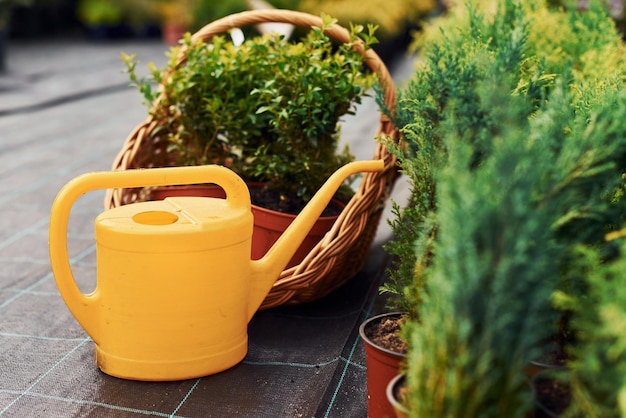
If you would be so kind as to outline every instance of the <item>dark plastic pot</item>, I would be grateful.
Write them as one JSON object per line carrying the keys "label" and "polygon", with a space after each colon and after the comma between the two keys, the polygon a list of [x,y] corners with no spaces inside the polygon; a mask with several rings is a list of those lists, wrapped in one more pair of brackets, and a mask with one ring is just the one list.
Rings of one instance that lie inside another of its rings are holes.
{"label": "dark plastic pot", "polygon": [[401,362],[406,358],[405,354],[394,352],[385,348],[375,344],[370,338],[368,332],[373,327],[382,320],[388,317],[401,317],[405,314],[398,312],[380,314],[371,318],[362,323],[359,330],[360,335],[364,342],[366,355],[367,375],[368,407],[368,418],[392,418],[396,415],[393,407],[387,398],[387,386],[391,380],[395,378],[400,372],[400,368]]}

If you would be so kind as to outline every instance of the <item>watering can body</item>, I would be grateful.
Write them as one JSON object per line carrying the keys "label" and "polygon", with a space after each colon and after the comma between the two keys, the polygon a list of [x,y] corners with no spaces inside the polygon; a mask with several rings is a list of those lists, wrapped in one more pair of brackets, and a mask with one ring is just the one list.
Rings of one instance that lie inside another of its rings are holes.
{"label": "watering can body", "polygon": [[[80,176],[69,182],[58,194],[51,211],[49,241],[51,266],[58,288],[68,308],[96,345],[96,363],[104,373],[127,379],[159,381],[188,379],[213,374],[232,367],[243,359],[247,352],[247,324],[313,224],[345,177],[359,171],[374,171],[383,169],[382,161],[352,163],[335,173],[263,258],[255,261],[250,260],[253,223],[249,192],[243,180],[229,169],[219,166],[203,166],[93,173]],[[168,198],[162,201],[136,203],[104,211],[95,220],[97,270],[95,291],[85,295],[79,290],[73,277],[67,251],[67,228],[71,207],[82,194],[92,190],[117,187],[136,187],[192,183],[216,183],[226,191],[226,199],[199,197]]]}
{"label": "watering can body", "polygon": [[[251,274],[250,253],[252,230],[252,213],[241,208],[230,207],[224,199],[184,197],[124,206],[104,212],[97,217],[95,227],[98,284],[96,296],[104,309],[97,314],[96,364],[106,373],[121,377],[145,380],[168,380],[189,378],[219,372],[241,361],[247,353],[248,304]],[[216,212],[223,215],[207,218]]]}

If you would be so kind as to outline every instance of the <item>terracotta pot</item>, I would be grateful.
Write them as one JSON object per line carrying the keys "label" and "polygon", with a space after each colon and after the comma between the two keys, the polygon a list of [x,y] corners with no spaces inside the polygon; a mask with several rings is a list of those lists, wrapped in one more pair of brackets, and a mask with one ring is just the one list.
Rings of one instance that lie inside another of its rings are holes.
{"label": "terracotta pot", "polygon": [[399,374],[391,380],[387,386],[386,393],[387,399],[394,409],[396,418],[409,418],[409,411],[407,407],[402,403],[398,396],[400,389],[405,385],[406,379],[404,374]]}
{"label": "terracotta pot", "polygon": [[395,417],[395,412],[393,407],[387,398],[387,384],[400,373],[400,365],[406,356],[401,353],[397,353],[375,344],[369,337],[372,328],[382,320],[388,317],[402,317],[404,314],[400,312],[388,313],[375,316],[363,322],[359,329],[360,335],[364,342],[366,355],[367,375],[368,407],[368,418],[391,418]]}
{"label": "terracotta pot", "polygon": [[[251,258],[254,260],[262,258],[296,217],[296,215],[288,214],[252,205],[252,211],[254,218],[254,229],[252,239],[252,251]],[[288,264],[286,268],[290,268],[301,263],[302,261],[332,227],[339,216],[330,216],[319,218]],[[337,207],[343,209],[344,205],[338,201],[334,200],[330,202]]]}

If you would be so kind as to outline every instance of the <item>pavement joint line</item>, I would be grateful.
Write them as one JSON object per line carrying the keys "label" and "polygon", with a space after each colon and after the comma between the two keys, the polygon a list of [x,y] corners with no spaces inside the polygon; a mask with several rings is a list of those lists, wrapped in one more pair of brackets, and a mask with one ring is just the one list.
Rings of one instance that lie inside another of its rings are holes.
{"label": "pavement joint line", "polygon": [[15,338],[19,338],[39,340],[52,341],[62,341],[71,342],[84,341],[85,337],[68,338],[60,337],[52,337],[42,336],[23,334],[12,333],[0,332],[0,337]]}
{"label": "pavement joint line", "polygon": [[17,233],[11,236],[0,243],[0,249],[3,249],[10,245],[14,243],[25,236],[29,235],[31,231],[36,230],[48,223],[49,218],[46,216],[33,224],[29,227],[21,230]]}
{"label": "pavement joint line", "polygon": [[0,206],[7,202],[11,202],[15,200],[16,197],[41,188],[48,184],[56,178],[61,175],[74,172],[77,168],[101,159],[103,151],[99,150],[92,153],[91,157],[85,157],[78,160],[73,164],[66,165],[56,171],[53,175],[45,177],[38,181],[32,183],[27,186],[17,189],[12,192],[4,194],[0,199]]}
{"label": "pavement joint line", "polygon": [[[38,296],[59,296],[59,292],[45,291],[27,291],[26,294]],[[9,288],[5,288],[1,290],[0,289],[0,294],[1,292],[8,293],[17,293],[25,291],[22,289]]]}
{"label": "pavement joint line", "polygon": [[76,93],[57,97],[46,100],[40,102],[7,109],[0,109],[0,118],[18,114],[31,113],[78,101],[88,98],[100,96],[126,90],[128,89],[128,82],[115,84],[94,89],[91,89]]}
{"label": "pavement joint line", "polygon": [[[0,304],[0,310],[4,308],[16,300],[25,295],[30,293],[34,289],[54,277],[52,272],[48,272],[47,274],[37,281],[31,285],[16,294],[12,297]],[[96,245],[94,244],[89,248],[85,250],[70,260],[70,265],[74,265],[78,261],[83,258],[95,251]]]}
{"label": "pavement joint line", "polygon": [[[356,365],[352,360],[358,346],[361,342],[361,338],[359,334],[357,334],[354,340],[349,354],[339,380],[326,410],[324,417],[329,418],[332,408],[336,401],[340,388],[342,385],[350,363]],[[370,289],[378,289],[384,280],[386,271],[391,262],[390,258],[385,264],[384,262],[378,273],[378,279],[371,285]],[[366,308],[365,300],[361,306],[361,310],[365,309],[366,317],[370,316],[376,300],[376,298],[369,298],[371,299]],[[365,370],[367,365],[363,366]]]}
{"label": "pavement joint line", "polygon": [[[58,401],[81,405],[97,406],[116,411],[133,413],[145,415],[174,418],[182,418],[181,416],[154,411],[126,407],[100,402],[84,400],[44,394],[35,392],[22,393],[18,391],[0,390],[0,393],[10,393],[16,395],[20,395],[20,398],[25,396]],[[5,410],[0,411],[1,416],[8,408],[5,408]]]}
{"label": "pavement joint line", "polygon": [[175,409],[169,417],[169,418],[173,418],[177,415],[176,414],[187,400],[189,397],[199,384],[202,378],[198,378],[194,383],[193,385]]}
{"label": "pavement joint line", "polygon": [[48,280],[53,277],[52,272],[49,272],[43,277],[31,285],[24,289],[18,292],[12,297],[0,304],[0,310],[11,304],[13,302],[18,299],[22,296],[29,293],[33,289],[37,287]]}
{"label": "pavement joint line", "polygon": [[0,257],[0,262],[7,263],[5,262],[18,263],[28,264],[43,265],[49,265],[49,258],[42,258],[20,257]]}
{"label": "pavement joint line", "polygon": [[324,362],[314,363],[304,363],[292,362],[270,361],[257,361],[245,360],[241,363],[252,365],[259,366],[286,366],[300,368],[315,368],[324,367],[338,362],[341,357],[337,357],[335,358]]}
{"label": "pavement joint line", "polygon": [[13,400],[13,401],[6,405],[4,409],[0,410],[0,415],[2,415],[12,407],[16,403],[29,393],[32,388],[33,388],[49,374],[57,367],[65,361],[65,360],[82,346],[90,340],[90,338],[83,338],[75,347],[68,352],[61,358],[50,368],[46,372],[42,374],[22,393]]}

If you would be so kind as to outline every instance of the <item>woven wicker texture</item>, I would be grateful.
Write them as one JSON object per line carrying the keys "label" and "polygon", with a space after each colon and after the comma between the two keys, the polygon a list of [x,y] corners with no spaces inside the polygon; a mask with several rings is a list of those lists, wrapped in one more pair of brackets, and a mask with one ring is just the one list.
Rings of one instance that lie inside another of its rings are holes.
{"label": "woven wicker texture", "polygon": [[[296,304],[311,301],[326,295],[356,275],[363,266],[376,232],[385,203],[392,189],[397,173],[395,157],[381,144],[377,142],[373,159],[383,159],[385,168],[381,173],[365,173],[355,194],[342,212],[332,228],[300,264],[282,272],[262,305],[262,309],[289,304]],[[169,166],[174,165],[166,151],[167,141],[154,133],[160,122],[149,117],[137,126],[127,138],[112,166],[112,170],[121,170]],[[231,15],[206,25],[192,36],[193,42],[206,42],[214,36],[225,33],[234,28],[240,28],[261,23],[288,23],[301,27],[323,27],[322,18],[304,13],[276,9],[249,11]],[[395,107],[396,91],[388,69],[372,49],[364,50],[358,42],[356,46],[363,55],[370,69],[376,73],[383,89],[386,103],[391,110]],[[108,191],[105,200],[105,209],[142,200],[138,189],[113,189]],[[382,113],[377,135],[390,136],[395,142],[398,137],[397,129]],[[350,42],[349,31],[335,23],[326,32],[328,36],[339,42]],[[177,59],[178,65],[185,65],[185,49],[181,48]]]}

